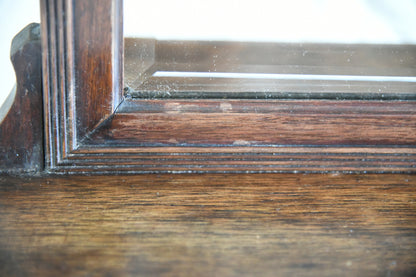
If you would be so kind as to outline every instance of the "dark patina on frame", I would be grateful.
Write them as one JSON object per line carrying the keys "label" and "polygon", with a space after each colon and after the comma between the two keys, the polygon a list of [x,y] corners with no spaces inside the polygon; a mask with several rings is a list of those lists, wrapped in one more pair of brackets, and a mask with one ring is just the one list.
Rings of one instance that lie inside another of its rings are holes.
{"label": "dark patina on frame", "polygon": [[276,99],[268,100],[238,99],[182,99],[146,100],[123,97],[123,64],[122,1],[116,0],[91,1],[57,0],[41,0],[42,20],[43,75],[46,148],[46,171],[72,173],[93,172],[97,173],[196,172],[414,172],[416,157],[416,104],[412,99],[399,100]]}

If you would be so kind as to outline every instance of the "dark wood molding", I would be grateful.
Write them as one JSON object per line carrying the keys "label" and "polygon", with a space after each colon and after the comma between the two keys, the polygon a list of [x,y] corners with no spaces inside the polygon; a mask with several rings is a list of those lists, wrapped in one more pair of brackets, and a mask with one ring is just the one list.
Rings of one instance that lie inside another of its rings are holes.
{"label": "dark wood molding", "polygon": [[15,87],[8,97],[6,101],[0,109],[0,172],[5,173],[36,172],[42,171],[44,166],[43,137],[43,121],[41,67],[40,28],[39,24],[34,23],[29,25],[16,35],[12,42],[11,51],[11,60],[13,64],[16,76],[17,83]]}
{"label": "dark wood molding", "polygon": [[[98,2],[94,1],[81,1],[61,0],[57,1],[41,0],[41,7],[44,95],[45,103],[46,160],[48,168],[55,168],[70,155],[73,150],[78,148],[83,138],[102,122],[112,115],[122,98],[122,41],[121,1],[107,0]],[[121,43],[113,43],[120,40]]]}
{"label": "dark wood molding", "polygon": [[[62,173],[109,173],[183,172],[415,172],[416,150],[416,121],[415,82],[396,81],[391,86],[382,82],[384,97],[378,98],[379,92],[374,82],[358,83],[360,92],[369,90],[370,98],[363,97],[344,99],[291,99],[289,94],[283,99],[204,99],[184,100],[172,99],[156,100],[136,99],[127,90],[124,99],[122,88],[123,75],[121,70],[123,55],[121,0],[92,1],[42,0],[43,62],[47,171]],[[127,75],[127,83],[141,83],[142,74],[154,60],[169,59],[169,50],[169,44],[155,44],[149,41],[146,49],[134,49],[150,59],[139,70],[139,78],[135,79],[134,75]],[[402,63],[394,54],[388,57],[396,70],[389,67],[378,68],[376,63],[372,68],[377,75],[389,71],[394,77],[413,75],[412,59],[404,61],[405,67],[400,69]],[[351,51],[364,47],[360,53],[371,53],[380,58],[391,48],[356,46],[348,46]],[[172,51],[174,63],[187,51],[194,56],[200,52],[194,47],[185,51],[179,46]],[[351,69],[336,66],[329,68],[343,74]],[[336,82],[350,93],[349,83],[340,80]],[[327,93],[331,93],[330,84],[319,83],[315,89],[326,85]],[[359,56],[351,62],[365,67]],[[399,50],[407,57],[413,57],[404,47]],[[329,55],[336,55],[341,46],[336,46]],[[304,52],[302,48],[292,50],[299,56]],[[310,83],[304,82],[302,86],[306,92]],[[130,42],[126,40],[127,49],[133,49]],[[287,45],[279,48],[289,52]],[[167,52],[155,53],[168,47]],[[164,63],[171,71],[170,63]],[[398,91],[400,97],[394,98]]]}

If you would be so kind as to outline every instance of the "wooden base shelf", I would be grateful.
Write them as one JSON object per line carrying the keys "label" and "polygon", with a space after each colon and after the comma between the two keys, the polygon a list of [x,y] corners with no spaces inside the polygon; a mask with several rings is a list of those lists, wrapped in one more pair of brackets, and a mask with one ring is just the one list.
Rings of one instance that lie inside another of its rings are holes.
{"label": "wooden base shelf", "polygon": [[157,175],[131,176],[91,176],[20,178],[0,177],[0,276],[81,276],[85,275],[108,276],[331,276],[343,275],[366,276],[413,276],[416,272],[416,176],[412,175],[268,174],[209,174]]}

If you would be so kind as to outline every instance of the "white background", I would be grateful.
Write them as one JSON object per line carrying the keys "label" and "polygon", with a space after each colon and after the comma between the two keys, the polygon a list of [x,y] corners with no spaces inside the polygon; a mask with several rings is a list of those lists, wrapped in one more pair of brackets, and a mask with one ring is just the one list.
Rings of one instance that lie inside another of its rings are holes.
{"label": "white background", "polygon": [[[416,0],[255,0],[125,0],[125,34],[131,36],[152,37],[162,39],[182,39],[276,41],[287,41],[351,43],[416,43]],[[15,83],[14,72],[9,59],[11,39],[18,31],[31,22],[39,22],[39,0],[0,0],[0,104],[2,104]]]}
{"label": "white background", "polygon": [[10,51],[11,41],[14,36],[15,35],[28,24],[34,22],[40,22],[39,1],[37,0],[0,0],[0,105],[1,105],[15,84],[15,75],[10,59]]}
{"label": "white background", "polygon": [[208,0],[154,0],[148,1],[124,0],[125,36],[153,37],[161,39],[181,39],[271,41],[355,43],[399,43],[416,41],[416,0]]}

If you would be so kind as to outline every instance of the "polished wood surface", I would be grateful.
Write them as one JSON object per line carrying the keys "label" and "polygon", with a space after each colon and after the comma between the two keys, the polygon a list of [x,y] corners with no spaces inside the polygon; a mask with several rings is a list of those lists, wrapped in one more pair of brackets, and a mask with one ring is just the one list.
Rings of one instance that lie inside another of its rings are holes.
{"label": "polished wood surface", "polygon": [[40,28],[39,24],[32,23],[27,26],[15,36],[12,42],[11,53],[11,60],[13,64],[16,76],[16,86],[9,95],[4,104],[0,107],[0,172],[18,173],[21,172],[34,172],[43,170],[44,162],[43,141],[43,113],[42,94],[41,71],[41,61]]}
{"label": "polished wood surface", "polygon": [[122,21],[121,12],[122,1],[111,0],[95,1],[79,1],[61,0],[57,1],[41,0],[41,16],[43,65],[42,69],[44,102],[45,102],[46,163],[47,167],[53,167],[68,156],[94,128],[111,115],[119,104],[122,96],[122,51],[123,47],[122,38]]}
{"label": "polished wood surface", "polygon": [[20,178],[0,177],[0,276],[415,276],[416,269],[416,176],[412,175],[267,174],[221,175],[184,175],[89,176]]}
{"label": "polished wood surface", "polygon": [[340,103],[329,101],[283,101],[275,100],[261,101],[213,100],[209,101],[199,100],[177,101],[150,100],[146,101],[132,101],[128,105],[130,109],[136,104],[136,111],[123,112],[123,105],[108,124],[98,128],[91,138],[96,142],[110,143],[114,141],[122,145],[152,145],[204,145],[209,148],[217,145],[230,146],[234,145],[257,146],[280,145],[349,146],[384,145],[411,146],[416,145],[416,107],[415,103],[391,101],[382,102],[378,101],[344,101]]}
{"label": "polished wood surface", "polygon": [[[281,100],[140,100],[130,99],[123,102],[114,116],[96,129],[78,151],[86,156],[77,160],[79,168],[73,170],[89,170],[88,166],[97,166],[97,170],[117,172],[134,171],[177,171],[218,172],[225,171],[242,172],[246,171],[269,172],[299,171],[306,172],[328,171],[415,172],[416,115],[415,103],[406,101],[365,101]],[[100,153],[98,148],[92,149],[97,144],[104,148]]]}
{"label": "polished wood surface", "polygon": [[100,5],[96,5],[91,1],[73,1],[73,8],[74,27],[72,35],[73,42],[68,42],[68,46],[73,49],[66,50],[67,54],[73,52],[73,60],[66,60],[74,63],[68,66],[74,66],[72,79],[68,79],[69,89],[73,91],[71,102],[75,101],[74,105],[75,109],[74,111],[69,110],[69,113],[74,113],[74,123],[77,127],[76,134],[77,139],[81,139],[97,125],[102,120],[109,116],[113,111],[113,87],[112,70],[115,65],[113,65],[112,48],[112,40],[113,36],[111,32],[112,26],[112,0],[100,1]]}
{"label": "polished wood surface", "polygon": [[[180,42],[148,40],[143,44],[122,37],[122,0],[89,1],[81,0],[41,0],[45,131],[45,173],[142,173],[307,172],[333,172],[410,173],[416,171],[415,124],[415,46],[324,45],[302,45],[267,43],[258,44],[229,42]],[[245,78],[201,78],[176,78],[152,76],[153,70],[172,71],[201,71],[206,72],[296,74],[295,78],[288,80]],[[148,102],[147,93],[156,93],[156,98],[173,92],[173,98],[191,94],[196,98],[192,104],[165,98],[163,103]],[[123,49],[125,53],[126,86],[130,86],[123,92]],[[321,77],[313,80],[307,78],[314,74]],[[328,74],[336,80],[320,78]],[[208,97],[199,97],[202,92],[208,92]],[[137,95],[138,90],[147,95]]]}

